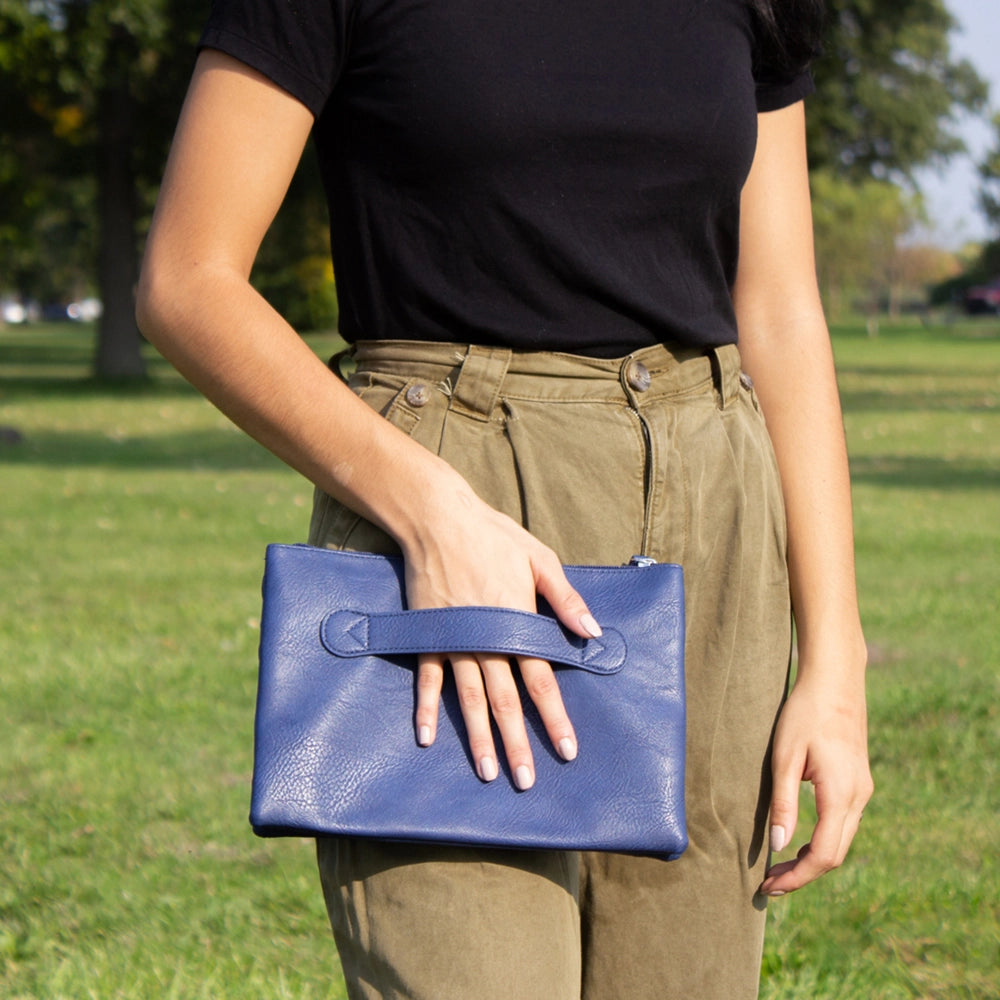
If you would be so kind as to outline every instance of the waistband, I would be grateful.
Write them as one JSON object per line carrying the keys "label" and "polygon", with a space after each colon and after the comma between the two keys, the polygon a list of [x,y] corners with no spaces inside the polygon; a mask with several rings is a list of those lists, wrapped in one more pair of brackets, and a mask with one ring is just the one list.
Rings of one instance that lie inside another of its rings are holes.
{"label": "waistband", "polygon": [[441,389],[450,397],[450,408],[482,420],[489,420],[501,396],[558,401],[597,401],[624,400],[637,409],[655,400],[712,391],[723,409],[737,397],[742,379],[738,347],[729,344],[707,349],[655,345],[612,360],[558,352],[529,352],[477,345],[396,340],[357,342],[349,352],[362,379],[369,372],[419,381]]}

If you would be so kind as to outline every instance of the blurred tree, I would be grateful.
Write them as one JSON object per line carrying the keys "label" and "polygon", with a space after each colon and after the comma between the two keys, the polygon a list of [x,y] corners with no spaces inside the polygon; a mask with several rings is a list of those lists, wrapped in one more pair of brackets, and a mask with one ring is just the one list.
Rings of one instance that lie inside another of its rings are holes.
{"label": "blurred tree", "polygon": [[[6,138],[0,150],[0,270],[7,282],[46,297],[91,284],[95,275],[104,307],[94,368],[104,378],[142,374],[140,342],[131,311],[137,256],[137,235],[151,204],[194,57],[194,47],[209,0],[0,0],[0,128]],[[947,34],[953,23],[943,0],[831,0],[826,49],[814,68],[819,92],[810,102],[809,144],[812,163],[828,176],[906,179],[917,166],[949,155],[962,147],[950,127],[956,109],[980,107],[986,89],[969,64],[951,59]],[[254,281],[300,328],[329,323],[335,307],[326,256],[325,209],[314,165],[306,158],[283,210],[262,249]]]}
{"label": "blurred tree", "polygon": [[981,180],[979,195],[979,205],[993,232],[993,239],[969,247],[965,249],[962,271],[959,275],[942,281],[931,290],[931,301],[935,304],[957,304],[961,302],[967,290],[973,286],[993,281],[1000,277],[1000,113],[995,113],[991,121],[996,134],[994,146],[987,151],[978,169]]}
{"label": "blurred tree", "polygon": [[971,286],[985,283],[992,280],[1000,275],[1000,239],[985,243],[970,243],[961,248],[956,254],[960,269],[958,274],[943,279],[929,289],[929,301],[931,305],[959,307],[962,303],[966,292]]}
{"label": "blurred tree", "polygon": [[979,166],[979,172],[982,182],[979,200],[981,209],[998,237],[1000,237],[1000,112],[991,119],[996,134],[995,145],[987,153],[984,160]]}
{"label": "blurred tree", "polygon": [[315,148],[308,144],[281,209],[265,237],[255,262],[252,281],[261,293],[294,328],[304,331],[335,327],[338,314],[329,239],[329,218]]}
{"label": "blurred tree", "polygon": [[860,297],[872,315],[886,298],[891,301],[897,263],[897,242],[921,216],[920,200],[891,182],[872,178],[856,181],[846,179],[830,170],[815,170],[811,177],[818,277],[828,309],[833,317],[843,311],[853,297]]}
{"label": "blurred tree", "polygon": [[0,236],[0,250],[13,268],[7,275],[51,294],[52,289],[29,272],[29,258],[46,268],[59,259],[92,274],[96,257],[97,292],[103,304],[94,374],[104,378],[138,377],[145,372],[134,316],[133,291],[137,273],[136,236],[141,184],[150,190],[159,174],[184,87],[193,63],[193,48],[204,13],[203,0],[0,0],[0,93],[3,97],[0,122],[14,139],[11,150],[0,161],[0,179],[10,211]]}
{"label": "blurred tree", "polygon": [[960,275],[963,266],[960,254],[931,244],[921,243],[919,244],[905,244],[897,248],[891,268],[894,282],[899,287],[901,294],[923,292],[929,288]]}
{"label": "blurred tree", "polygon": [[[92,288],[86,264],[93,256],[92,228],[82,223],[89,216],[92,185],[86,177],[74,176],[74,167],[79,170],[73,146],[68,142],[61,158],[51,138],[52,124],[34,107],[20,104],[20,95],[9,86],[11,80],[0,71],[0,130],[4,138],[0,146],[0,187],[3,209],[0,213],[0,272],[5,292],[18,291],[26,298],[44,302],[54,301],[71,290],[77,296]],[[0,42],[0,61],[6,47]],[[67,131],[72,125],[64,123],[59,127]]]}
{"label": "blurred tree", "polygon": [[967,60],[955,60],[950,51],[948,32],[957,25],[944,0],[828,0],[828,19],[823,53],[814,65],[817,95],[809,101],[809,150],[813,167],[854,179],[869,177],[911,180],[914,168],[945,159],[965,147],[952,128],[958,110],[980,110],[987,96],[987,86]]}
{"label": "blurred tree", "polygon": [[912,244],[904,242],[896,247],[888,272],[889,282],[887,290],[886,303],[890,318],[897,318],[903,309],[926,311],[930,304],[933,290],[961,275],[963,266],[960,254],[930,244]]}
{"label": "blurred tree", "polygon": [[[141,342],[133,317],[133,291],[137,273],[138,233],[146,227],[183,96],[194,63],[196,42],[208,10],[209,0],[0,0],[0,128],[9,140],[0,151],[0,196],[5,207],[0,220],[0,271],[9,287],[42,299],[65,296],[71,290],[93,290],[95,282],[105,309],[99,327],[94,373],[103,378],[136,377],[143,373]],[[313,155],[305,157],[282,212],[265,241],[253,281],[302,329],[331,324],[337,313],[331,273],[318,260],[329,256],[325,202]]]}

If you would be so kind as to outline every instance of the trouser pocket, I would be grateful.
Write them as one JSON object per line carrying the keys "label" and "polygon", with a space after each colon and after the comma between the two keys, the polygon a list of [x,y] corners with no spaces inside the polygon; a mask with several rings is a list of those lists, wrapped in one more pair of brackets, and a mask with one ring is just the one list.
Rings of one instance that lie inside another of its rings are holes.
{"label": "trouser pocket", "polygon": [[[394,426],[435,453],[439,451],[442,425],[447,408],[447,395],[443,387],[414,378],[367,374],[352,381],[352,387],[363,401],[378,412]],[[310,544],[322,547],[398,555],[398,545],[388,534],[344,504],[317,488],[315,492],[308,538]],[[409,487],[404,481],[393,486],[403,491]]]}

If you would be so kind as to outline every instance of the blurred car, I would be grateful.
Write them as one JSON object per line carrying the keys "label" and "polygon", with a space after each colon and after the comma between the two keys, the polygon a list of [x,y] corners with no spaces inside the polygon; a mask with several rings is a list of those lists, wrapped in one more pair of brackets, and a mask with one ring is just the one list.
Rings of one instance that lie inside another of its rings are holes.
{"label": "blurred car", "polygon": [[67,320],[79,322],[85,322],[94,320],[100,317],[102,309],[100,300],[93,298],[86,298],[67,303],[57,302],[44,305],[41,310],[41,319],[48,321],[60,321]]}
{"label": "blurred car", "polygon": [[50,302],[43,305],[11,295],[0,296],[0,323],[9,324],[19,324],[40,321],[65,321],[90,322],[100,318],[102,311],[102,302],[97,298],[89,297],[69,302],[62,301]]}
{"label": "blurred car", "polygon": [[102,303],[97,298],[85,298],[78,301],[70,303],[67,307],[67,314],[70,319],[82,322],[87,322],[95,320],[101,316],[102,310]]}
{"label": "blurred car", "polygon": [[40,319],[46,322],[64,321],[69,319],[68,308],[66,304],[62,302],[50,302],[42,305],[40,311]]}
{"label": "blurred car", "polygon": [[987,314],[1000,315],[1000,276],[983,285],[970,287],[965,294],[965,309],[968,315],[980,315]]}

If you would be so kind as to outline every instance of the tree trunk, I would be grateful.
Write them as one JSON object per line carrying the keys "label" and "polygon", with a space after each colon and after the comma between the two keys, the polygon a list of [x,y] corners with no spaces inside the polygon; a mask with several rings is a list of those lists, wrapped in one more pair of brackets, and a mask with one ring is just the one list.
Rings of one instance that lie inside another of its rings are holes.
{"label": "tree trunk", "polygon": [[129,85],[129,66],[132,49],[131,38],[112,39],[108,46],[105,84],[100,93],[98,114],[99,136],[97,159],[98,198],[100,233],[98,280],[103,310],[99,323],[95,373],[101,379],[133,379],[145,377],[146,370],[141,351],[141,340],[134,316],[134,290],[137,279],[135,180],[132,162],[134,104]]}

